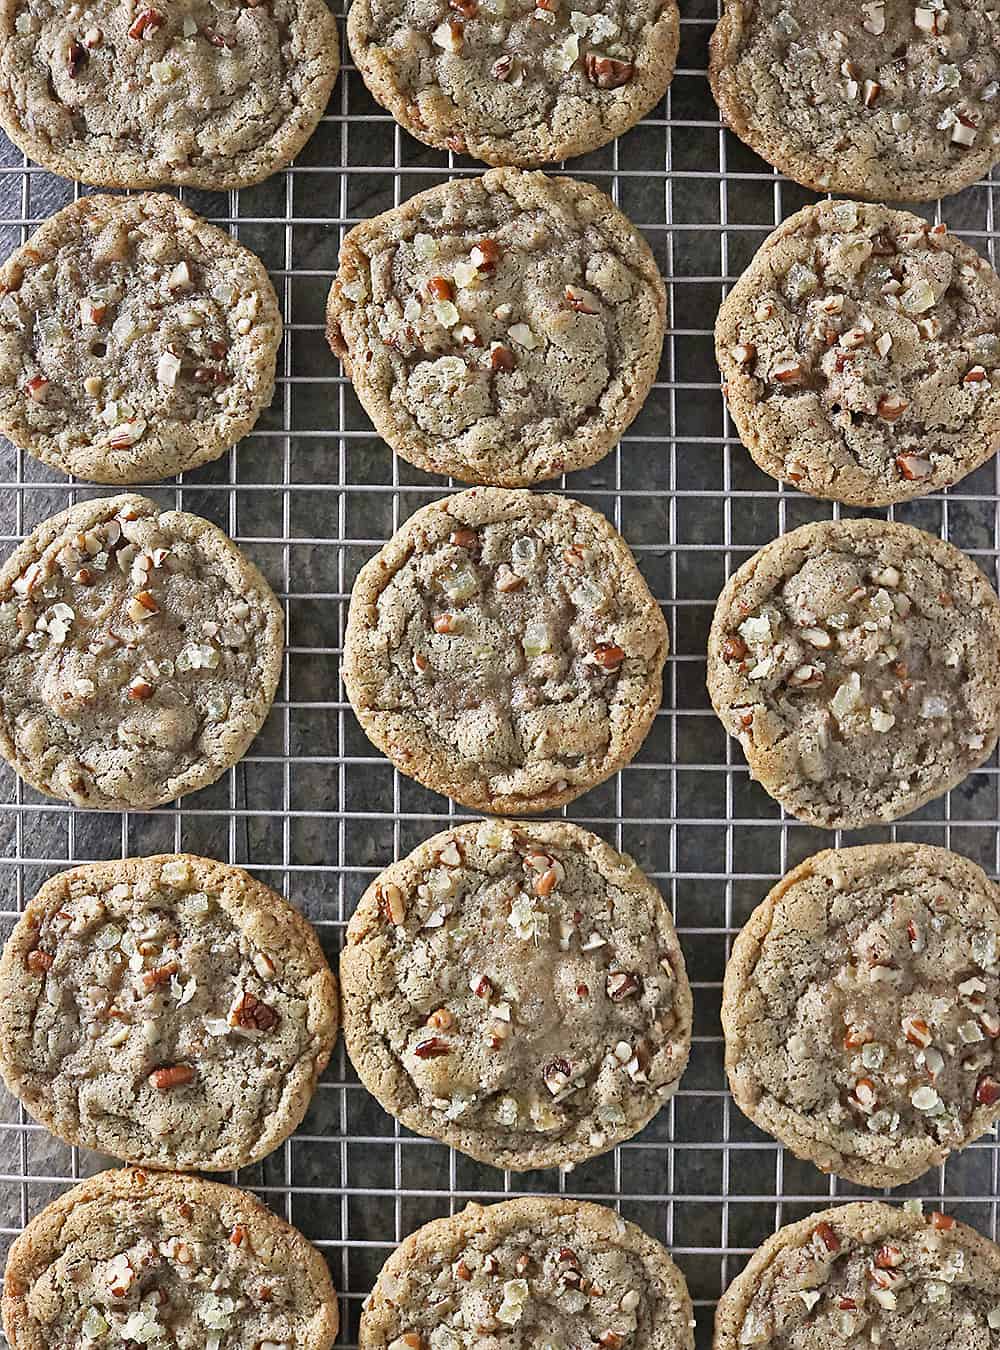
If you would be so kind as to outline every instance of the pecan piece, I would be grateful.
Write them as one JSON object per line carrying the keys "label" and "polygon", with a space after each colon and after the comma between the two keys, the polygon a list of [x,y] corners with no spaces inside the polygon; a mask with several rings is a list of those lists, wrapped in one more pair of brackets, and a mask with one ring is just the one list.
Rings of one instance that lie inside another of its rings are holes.
{"label": "pecan piece", "polygon": [[230,1025],[265,1032],[273,1029],[278,1025],[280,1018],[276,1011],[249,991],[245,991],[234,1001],[227,1018]]}
{"label": "pecan piece", "polygon": [[89,55],[85,47],[77,41],[71,41],[67,49],[67,72],[70,79],[75,79],[81,68],[89,60]]}
{"label": "pecan piece", "polygon": [[43,974],[51,968],[54,958],[51,954],[41,948],[37,948],[28,953],[26,960],[27,967],[32,973]]}
{"label": "pecan piece", "polygon": [[606,89],[621,87],[630,81],[634,72],[634,64],[592,53],[588,53],[585,58],[585,71],[588,79],[599,88]]}
{"label": "pecan piece", "polygon": [[822,1221],[814,1231],[814,1237],[818,1238],[824,1247],[829,1251],[834,1252],[840,1249],[841,1243],[836,1233],[828,1222]]}
{"label": "pecan piece", "polygon": [[592,657],[593,661],[607,672],[613,672],[618,670],[625,658],[626,652],[619,646],[604,642],[596,644]]}
{"label": "pecan piece", "polygon": [[194,1069],[186,1065],[174,1065],[160,1068],[153,1071],[149,1076],[148,1080],[154,1088],[164,1092],[191,1082],[195,1076]]}
{"label": "pecan piece", "polygon": [[611,971],[608,976],[606,985],[608,997],[614,1002],[620,1002],[641,991],[641,981],[638,975],[631,972],[617,971]]}
{"label": "pecan piece", "polygon": [[1000,1082],[992,1074],[982,1074],[977,1081],[975,1092],[975,1099],[978,1104],[991,1106],[1000,1101]]}
{"label": "pecan piece", "polygon": [[451,1053],[451,1046],[440,1037],[434,1036],[425,1039],[417,1043],[414,1049],[415,1056],[422,1059],[440,1057]]}
{"label": "pecan piece", "polygon": [[133,39],[138,40],[151,38],[165,22],[165,15],[160,11],[153,8],[147,8],[138,14],[128,30],[128,36]]}

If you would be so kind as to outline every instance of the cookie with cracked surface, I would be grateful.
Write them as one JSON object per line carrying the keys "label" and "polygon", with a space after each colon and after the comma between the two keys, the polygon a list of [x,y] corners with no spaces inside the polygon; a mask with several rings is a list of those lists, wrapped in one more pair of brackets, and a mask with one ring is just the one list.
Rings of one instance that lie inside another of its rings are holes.
{"label": "cookie with cracked surface", "polygon": [[47,0],[0,0],[0,123],[17,147],[51,172],[95,186],[133,189],[171,185],[219,191],[251,186],[288,164],[312,135],[326,107],[340,66],[337,24],[324,0],[181,0],[159,7],[136,0],[90,0],[86,6],[53,5]]}
{"label": "cookie with cracked surface", "polygon": [[727,1072],[734,1099],[747,1116],[802,1157],[861,1186],[876,1188],[909,1183],[988,1130],[1000,1112],[1000,891],[975,864],[945,849],[915,844],[882,844],[820,852],[791,871],[756,909],[737,938],[726,970],[722,1007]]}
{"label": "cookie with cracked surface", "polygon": [[8,1087],[32,1114],[62,1140],[149,1167],[217,1171],[244,1167],[273,1151],[300,1123],[331,1052],[337,1029],[337,985],[311,927],[283,898],[239,868],[191,855],[173,854],[89,864],[58,874],[43,886],[17,923],[0,960],[0,1070]]}
{"label": "cookie with cracked surface", "polygon": [[472,1203],[457,1215],[430,1222],[409,1236],[386,1262],[363,1313],[359,1333],[360,1350],[401,1350],[444,1343],[435,1331],[448,1327],[448,1343],[462,1350],[491,1341],[516,1345],[600,1345],[607,1350],[693,1350],[693,1310],[684,1277],[662,1245],[602,1205],[552,1197],[529,1197],[485,1207]]}
{"label": "cookie with cracked surface", "polygon": [[396,452],[421,469],[470,481],[517,488],[592,464],[612,449],[638,413],[656,377],[665,328],[665,288],[648,244],[607,196],[586,183],[505,168],[435,187],[350,231],[344,242],[327,309],[327,334],[376,430]]}
{"label": "cookie with cracked surface", "polygon": [[690,1049],[692,1003],[681,951],[665,901],[632,860],[569,822],[470,822],[437,835],[382,873],[364,894],[349,924],[341,965],[346,1045],[360,1079],[405,1127],[441,1140],[492,1166],[520,1170],[568,1165],[593,1156],[638,1133],[675,1091]]}
{"label": "cookie with cracked surface", "polygon": [[766,545],[731,576],[718,602],[709,638],[708,691],[726,730],[740,740],[754,778],[795,817],[823,828],[861,828],[894,820],[954,787],[990,755],[1000,732],[1000,602],[981,571],[953,545],[904,524],[867,519],[817,522],[797,529]]}
{"label": "cookie with cracked surface", "polygon": [[914,5],[911,0],[873,0],[847,12],[814,0],[725,0],[724,12],[710,42],[709,79],[724,122],[749,147],[784,174],[815,191],[856,195],[877,200],[922,201],[960,191],[987,174],[1000,157],[1000,59],[995,42],[996,15],[987,0],[948,0],[948,5]]}
{"label": "cookie with cracked surface", "polygon": [[282,323],[275,293],[263,264],[242,245],[168,196],[151,194],[134,198],[87,196],[54,214],[0,269],[0,432],[50,466],[99,482],[120,484],[167,477],[215,459],[251,429],[271,399]]}
{"label": "cookie with cracked surface", "polygon": [[627,0],[621,5],[602,0],[578,0],[512,3],[500,0],[356,0],[348,15],[348,39],[352,55],[370,92],[410,134],[422,142],[498,165],[530,166],[561,161],[596,149],[628,131],[660,101],[672,80],[679,41],[679,12],[676,0]]}
{"label": "cookie with cracked surface", "polygon": [[946,231],[906,212],[851,202],[824,202],[795,213],[768,238],[721,308],[715,328],[716,353],[724,378],[729,412],[758,467],[810,494],[862,506],[884,506],[955,483],[994,454],[1000,442],[1000,279],[985,259]]}
{"label": "cookie with cracked surface", "polygon": [[417,511],[358,575],[351,598],[342,673],[347,692],[362,728],[401,772],[475,810],[514,815],[551,810],[570,801],[622,768],[638,750],[659,708],[668,641],[665,621],[625,543],[603,516],[570,498],[493,488],[467,490]]}
{"label": "cookie with cracked surface", "polygon": [[200,517],[181,511],[163,511],[147,498],[128,494],[83,502],[40,524],[0,569],[0,752],[31,787],[80,807],[102,810],[149,809],[214,782],[243,755],[269,713],[281,668],[284,630],[282,610],[266,581],[221,530]]}
{"label": "cookie with cracked surface", "polygon": [[327,1267],[320,1253],[297,1231],[245,1191],[195,1177],[127,1168],[102,1172],[73,1187],[35,1216],[11,1247],[6,1267],[2,1307],[4,1329],[13,1350],[42,1350],[57,1345],[144,1345],[199,1350],[215,1345],[283,1346],[290,1350],[330,1350],[338,1329],[338,1304]]}
{"label": "cookie with cracked surface", "polygon": [[977,1231],[940,1212],[923,1213],[878,1202],[856,1202],[818,1212],[780,1229],[760,1247],[717,1304],[713,1349],[817,1350],[821,1347],[884,1345],[900,1350],[936,1350],[943,1346],[988,1350],[1000,1343],[1000,1302],[996,1293],[1000,1272],[1000,1248]]}

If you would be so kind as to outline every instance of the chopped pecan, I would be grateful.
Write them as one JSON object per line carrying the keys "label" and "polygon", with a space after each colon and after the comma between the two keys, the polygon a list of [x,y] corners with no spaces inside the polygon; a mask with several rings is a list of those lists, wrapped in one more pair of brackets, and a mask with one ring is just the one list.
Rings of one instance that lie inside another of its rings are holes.
{"label": "chopped pecan", "polygon": [[617,971],[611,971],[607,979],[607,995],[614,1002],[620,1002],[640,991],[642,986],[639,976],[631,972]]}
{"label": "chopped pecan", "polygon": [[174,1065],[160,1068],[153,1071],[149,1076],[148,1080],[154,1088],[164,1092],[191,1082],[195,1076],[194,1069],[186,1065]]}
{"label": "chopped pecan", "polygon": [[621,87],[630,81],[634,72],[634,64],[593,53],[588,53],[585,58],[585,71],[588,79],[599,88],[606,89]]}
{"label": "chopped pecan", "polygon": [[138,40],[151,38],[165,22],[165,15],[159,10],[152,8],[147,8],[138,14],[128,30],[128,37]]}
{"label": "chopped pecan", "polygon": [[278,1026],[280,1018],[276,1011],[249,991],[245,990],[235,1001],[228,1015],[229,1025],[266,1032]]}
{"label": "chopped pecan", "polygon": [[89,58],[86,48],[80,43],[72,40],[67,47],[67,72],[70,79],[75,79],[80,70]]}
{"label": "chopped pecan", "polygon": [[51,954],[40,948],[35,948],[26,957],[27,968],[34,974],[43,974],[51,968],[54,958]]}
{"label": "chopped pecan", "polygon": [[414,1049],[415,1056],[422,1059],[439,1057],[451,1053],[451,1047],[443,1038],[435,1036],[424,1039],[417,1043]]}
{"label": "chopped pecan", "polygon": [[179,967],[177,961],[172,961],[144,974],[141,982],[148,991],[168,983],[171,977],[177,973]]}

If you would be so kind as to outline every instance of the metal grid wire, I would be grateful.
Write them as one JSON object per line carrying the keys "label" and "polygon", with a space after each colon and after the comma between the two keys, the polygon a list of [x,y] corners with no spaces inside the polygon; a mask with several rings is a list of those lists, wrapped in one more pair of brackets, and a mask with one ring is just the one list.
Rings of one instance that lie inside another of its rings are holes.
{"label": "metal grid wire", "polygon": [[[354,1344],[361,1302],[395,1243],[425,1220],[518,1191],[558,1192],[610,1203],[669,1246],[687,1276],[697,1309],[699,1346],[710,1345],[712,1305],[755,1247],[778,1226],[830,1201],[863,1193],[798,1161],[749,1124],[726,1095],[718,1008],[730,939],[778,875],[833,839],[786,817],[756,785],[710,710],[704,687],[704,652],[712,608],[728,572],[781,531],[831,514],[831,507],[786,491],[756,470],[724,415],[710,329],[720,300],[769,230],[812,196],[778,177],[721,128],[704,75],[717,0],[685,0],[679,67],[666,99],[635,131],[568,168],[607,191],[648,237],[670,289],[670,329],[655,390],[620,447],[601,463],[554,485],[604,511],[623,532],[668,617],[672,642],[661,712],[636,762],[565,812],[635,856],[672,904],[696,997],[695,1040],[690,1067],[675,1098],[638,1138],[569,1173],[504,1174],[401,1130],[360,1087],[339,1045],[301,1130],[271,1158],[231,1179],[255,1190],[323,1249],[341,1296],[343,1343]],[[214,519],[262,567],[284,604],[290,641],[274,711],[244,761],[217,784],[161,811],[117,816],[71,810],[27,790],[6,767],[0,774],[0,909],[5,932],[43,879],[69,863],[180,848],[246,865],[305,911],[334,959],[353,904],[376,871],[461,814],[454,805],[395,773],[361,734],[338,681],[338,665],[350,588],[359,567],[410,513],[449,486],[398,461],[376,437],[324,342],[323,307],[344,230],[427,186],[482,167],[420,147],[374,103],[347,62],[322,124],[294,167],[251,190],[230,194],[182,193],[187,204],[234,233],[265,260],[283,304],[286,331],[274,404],[235,452],[149,495]],[[107,1164],[104,1159],[58,1144],[4,1093],[0,1115],[0,1237],[5,1243],[66,1184]],[[835,841],[915,839],[954,847],[998,875],[998,770],[995,758],[955,791],[899,825]],[[1000,541],[1000,478],[994,461],[949,493],[897,508],[894,515],[954,540],[994,577]],[[96,489],[80,487],[3,443],[0,447],[0,539],[4,552],[42,519]],[[992,1135],[904,1191],[941,1204],[996,1237],[998,1157]],[[5,252],[81,190],[28,164],[6,141],[0,149],[0,244]],[[948,222],[995,261],[996,188],[984,182],[945,203]]]}

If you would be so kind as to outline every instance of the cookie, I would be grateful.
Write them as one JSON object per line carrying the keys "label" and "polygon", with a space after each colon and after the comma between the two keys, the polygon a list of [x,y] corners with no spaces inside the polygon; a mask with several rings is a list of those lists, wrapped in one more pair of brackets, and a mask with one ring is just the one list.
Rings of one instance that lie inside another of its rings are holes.
{"label": "cookie", "polygon": [[583,182],[508,169],[444,183],[353,229],[345,238],[327,309],[327,334],[377,432],[395,451],[420,469],[471,481],[515,488],[594,464],[616,444],[640,410],[656,376],[665,329],[666,291],[648,244],[607,196]]}
{"label": "cookie", "polygon": [[292,1350],[330,1350],[338,1329],[338,1305],[327,1267],[320,1253],[297,1231],[244,1191],[194,1177],[126,1169],[101,1172],[73,1187],[35,1217],[12,1246],[7,1262],[2,1306],[4,1330],[13,1350],[43,1350],[56,1346],[139,1344],[193,1350],[231,1345]]}
{"label": "cookie", "polygon": [[620,1350],[694,1350],[692,1307],[684,1277],[661,1244],[602,1205],[550,1197],[529,1197],[487,1206],[469,1204],[460,1214],[430,1222],[410,1235],[386,1262],[361,1318],[359,1350],[382,1350],[449,1345],[459,1350],[487,1344],[518,1346],[600,1346]]}
{"label": "cookie", "polygon": [[284,899],[239,868],[190,855],[173,854],[85,865],[56,875],[45,884],[21,916],[0,958],[0,1069],[7,1086],[32,1114],[63,1141],[151,1167],[217,1171],[244,1167],[273,1151],[299,1125],[330,1054],[337,1031],[337,987],[312,928]]}
{"label": "cookie", "polygon": [[917,1201],[902,1210],[880,1202],[857,1202],[822,1211],[782,1228],[764,1243],[718,1302],[713,1350],[744,1350],[748,1347],[768,1347],[772,1350],[824,1350],[828,1347],[880,1345],[900,1350],[987,1349],[997,1344],[1000,1321],[1000,1248],[973,1229],[938,1211],[922,1215]]}
{"label": "cookie", "polygon": [[708,647],[708,691],[726,730],[740,740],[753,777],[788,811],[805,822],[825,828],[860,828],[892,821],[953,788],[990,756],[1000,732],[1000,601],[979,569],[954,546],[909,526],[873,519],[813,522],[778,538],[745,562],[726,584],[716,608]]}
{"label": "cookie", "polygon": [[362,1082],[407,1128],[442,1141],[492,1166],[516,1170],[569,1165],[593,1156],[638,1133],[675,1091],[690,1050],[692,1003],[684,962],[668,909],[659,893],[632,860],[570,822],[469,822],[437,835],[382,873],[363,895],[349,925],[341,963],[346,1047]]}
{"label": "cookie", "polygon": [[909,1183],[988,1130],[1000,1111],[1000,892],[977,865],[945,849],[905,842],[825,851],[796,866],[765,898],[736,939],[725,977],[722,1007],[727,1073],[735,1101],[753,1122],[820,1168],[872,1189]]}
{"label": "cookie", "polygon": [[620,7],[600,0],[511,4],[506,0],[360,0],[348,12],[348,38],[352,56],[372,96],[412,135],[426,144],[494,164],[527,166],[556,162],[595,150],[628,131],[660,101],[672,79],[679,41],[679,12],[676,0],[630,0]]}
{"label": "cookie", "polygon": [[659,708],[668,641],[665,621],[623,539],[601,515],[570,498],[488,488],[468,490],[419,509],[358,575],[351,597],[342,670],[344,685],[363,730],[401,772],[475,810],[513,814],[549,811],[576,798],[623,767],[638,750]]}
{"label": "cookie", "polygon": [[170,185],[220,191],[253,185],[289,163],[311,135],[325,110],[340,66],[337,25],[324,0],[183,0],[156,8],[139,0],[89,0],[86,6],[53,5],[47,0],[0,0],[0,124],[18,148],[51,172],[100,187],[143,188]]}
{"label": "cookie", "polygon": [[946,231],[905,212],[851,202],[822,202],[791,215],[766,241],[722,306],[714,336],[730,414],[758,467],[810,494],[862,506],[883,506],[952,485],[993,455],[1000,442],[1000,279],[985,259]]}
{"label": "cookie", "polygon": [[782,0],[781,5],[757,0],[725,0],[723,14],[710,43],[709,80],[725,124],[755,152],[787,176],[817,191],[856,195],[877,200],[921,201],[957,192],[986,175],[1000,156],[1000,56],[995,43],[996,13],[985,0],[959,0],[915,6],[907,0],[876,0],[845,11],[816,0]]}
{"label": "cookie", "polygon": [[186,512],[164,511],[144,497],[127,494],[82,502],[40,524],[0,569],[0,752],[31,787],[84,808],[104,810],[150,809],[214,782],[242,756],[268,715],[281,669],[284,625],[281,608],[261,574],[214,524]]}
{"label": "cookie", "polygon": [[215,459],[253,428],[262,409],[271,402],[282,323],[275,293],[262,263],[227,233],[209,224],[169,196],[153,194],[132,198],[86,196],[55,213],[0,269],[0,431],[19,446],[59,470],[99,482],[120,484],[167,477]]}

